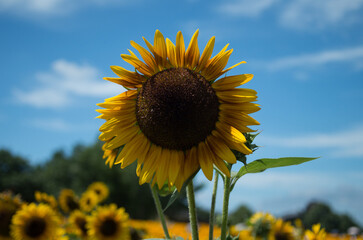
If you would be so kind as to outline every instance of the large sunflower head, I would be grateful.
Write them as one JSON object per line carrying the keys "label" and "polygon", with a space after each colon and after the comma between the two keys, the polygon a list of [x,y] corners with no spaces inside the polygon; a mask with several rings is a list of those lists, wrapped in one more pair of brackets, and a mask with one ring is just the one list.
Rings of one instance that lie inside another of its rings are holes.
{"label": "large sunflower head", "polygon": [[117,208],[116,204],[112,204],[108,206],[101,206],[97,208],[97,209],[93,211],[91,216],[89,216],[87,224],[88,234],[91,240],[115,240],[119,239],[128,240],[130,239],[129,225],[128,221],[129,217],[123,208]]}
{"label": "large sunflower head", "polygon": [[87,223],[87,215],[81,211],[79,210],[74,210],[70,215],[68,221],[70,225],[70,233],[72,233],[81,238],[85,238],[88,236],[87,231],[86,225]]}
{"label": "large sunflower head", "polygon": [[36,205],[35,203],[31,203],[31,204],[24,206],[13,216],[12,220],[11,231],[11,235],[14,240],[41,240],[58,239],[62,239],[64,232],[62,228],[60,228],[60,220],[58,216],[54,211],[49,205],[43,204]]}
{"label": "large sunflower head", "polygon": [[88,186],[87,191],[91,191],[95,193],[97,195],[99,203],[105,200],[108,197],[109,193],[109,189],[105,183],[101,182],[93,182],[92,184]]}
{"label": "large sunflower head", "polygon": [[13,216],[16,212],[21,206],[23,204],[21,200],[18,196],[14,196],[9,192],[3,192],[5,193],[0,193],[0,240],[10,240],[10,230],[11,220]]}
{"label": "large sunflower head", "polygon": [[252,79],[253,74],[244,74],[219,78],[240,63],[225,69],[233,49],[227,50],[228,44],[217,54],[212,58],[215,37],[210,39],[202,53],[200,53],[197,40],[199,31],[197,29],[186,48],[182,34],[178,32],[175,45],[170,39],[165,39],[158,29],[155,34],[153,45],[144,38],[148,50],[133,41],[131,43],[141,56],[142,61],[129,49],[130,55],[122,54],[121,57],[135,68],[135,71],[130,71],[118,66],[111,66],[112,71],[119,77],[109,77],[105,79],[121,85],[128,90],[119,95],[106,99],[104,103],[98,105],[104,109],[96,110],[102,114],[98,117],[107,120],[100,128],[101,133],[100,140],[105,141],[103,148],[107,165],[120,164],[122,169],[138,159],[137,173],[141,184],[147,182],[157,183],[160,189],[165,182],[180,189],[185,180],[201,169],[208,179],[212,179],[214,166],[227,175],[231,174],[223,161],[233,164],[237,161],[232,149],[248,155],[252,152],[245,144],[246,140],[244,133],[253,131],[246,126],[260,124],[247,114],[260,110],[259,106],[253,102],[257,100],[256,91],[238,87]]}
{"label": "large sunflower head", "polygon": [[73,190],[69,189],[62,189],[62,190],[59,195],[58,199],[60,207],[65,213],[69,213],[77,209],[79,209],[79,201]]}
{"label": "large sunflower head", "polygon": [[79,202],[81,210],[86,211],[84,212],[89,212],[91,211],[97,206],[98,202],[98,198],[97,194],[93,191],[87,191],[82,194],[82,195]]}

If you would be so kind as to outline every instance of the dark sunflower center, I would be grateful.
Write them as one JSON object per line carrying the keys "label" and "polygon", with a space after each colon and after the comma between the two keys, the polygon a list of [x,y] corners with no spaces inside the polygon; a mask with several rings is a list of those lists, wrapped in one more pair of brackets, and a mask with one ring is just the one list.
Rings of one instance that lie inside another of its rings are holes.
{"label": "dark sunflower center", "polygon": [[107,219],[101,224],[100,231],[104,236],[111,236],[115,234],[117,230],[117,224],[114,219]]}
{"label": "dark sunflower center", "polygon": [[219,106],[219,102],[214,90],[203,76],[188,69],[180,68],[172,68],[160,72],[154,75],[147,80],[142,87],[138,95],[136,107],[136,115],[139,126],[141,130],[152,143],[165,148],[179,150],[188,150],[202,141],[215,129],[215,124],[218,120]]}
{"label": "dark sunflower center", "polygon": [[78,209],[79,209],[79,204],[75,201],[73,197],[69,196],[67,196],[66,201],[66,203],[68,207],[70,210],[71,211]]}
{"label": "dark sunflower center", "polygon": [[46,223],[44,219],[37,217],[33,217],[26,223],[25,228],[25,234],[30,237],[33,238],[35,238],[41,236],[45,231],[46,227]]}
{"label": "dark sunflower center", "polygon": [[79,217],[77,218],[76,218],[75,222],[78,227],[82,232],[82,233],[85,237],[87,235],[86,220],[85,218]]}

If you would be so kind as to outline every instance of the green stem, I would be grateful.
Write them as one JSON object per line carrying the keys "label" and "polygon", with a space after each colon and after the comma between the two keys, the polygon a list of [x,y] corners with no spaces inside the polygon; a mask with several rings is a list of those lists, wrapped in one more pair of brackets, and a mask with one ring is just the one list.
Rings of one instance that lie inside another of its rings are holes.
{"label": "green stem", "polygon": [[218,180],[219,175],[217,171],[215,171],[214,185],[212,194],[211,205],[209,220],[209,240],[213,240],[213,232],[215,217],[215,210],[216,196],[217,192]]}
{"label": "green stem", "polygon": [[157,190],[152,187],[150,183],[150,187],[152,195],[153,196],[156,208],[157,211],[161,222],[166,239],[171,239],[167,228],[165,217],[163,213],[163,212],[160,200],[158,195]]}
{"label": "green stem", "polygon": [[[228,209],[230,192],[230,188],[231,178],[227,176],[225,176],[224,181],[224,195],[223,202],[222,217],[221,236],[221,240],[226,240],[227,234],[228,213]],[[231,168],[231,165],[229,163],[228,167],[230,171]]]}
{"label": "green stem", "polygon": [[192,235],[192,240],[197,240],[199,239],[198,232],[197,217],[196,213],[195,200],[193,185],[193,183],[191,180],[187,187],[186,186],[187,194],[189,213],[190,223]]}

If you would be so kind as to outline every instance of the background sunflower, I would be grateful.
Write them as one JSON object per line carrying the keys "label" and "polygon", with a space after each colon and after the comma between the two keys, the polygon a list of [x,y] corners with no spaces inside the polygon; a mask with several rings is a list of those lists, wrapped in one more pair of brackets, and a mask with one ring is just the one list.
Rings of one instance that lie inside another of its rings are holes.
{"label": "background sunflower", "polygon": [[28,204],[30,205],[25,205],[13,216],[12,220],[11,231],[11,235],[14,240],[39,240],[60,239],[63,237],[64,231],[59,224],[61,223],[59,217],[49,205],[43,204],[36,205],[35,203]]}
{"label": "background sunflower", "polygon": [[118,208],[115,204],[111,204],[107,206],[101,206],[92,212],[92,215],[88,219],[87,224],[88,234],[91,240],[113,240],[122,239],[129,240],[130,238],[129,225],[128,221],[129,217],[127,213],[125,212],[123,208]]}

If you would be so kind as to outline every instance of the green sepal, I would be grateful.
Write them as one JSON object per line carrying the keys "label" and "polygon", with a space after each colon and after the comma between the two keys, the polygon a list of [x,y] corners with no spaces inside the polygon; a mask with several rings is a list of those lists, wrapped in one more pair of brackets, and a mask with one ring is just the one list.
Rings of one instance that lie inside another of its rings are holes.
{"label": "green sepal", "polygon": [[173,193],[176,189],[176,187],[175,186],[169,187],[167,180],[162,187],[160,190],[158,186],[157,184],[158,183],[154,184],[154,189],[158,192],[159,196],[165,197]]}

